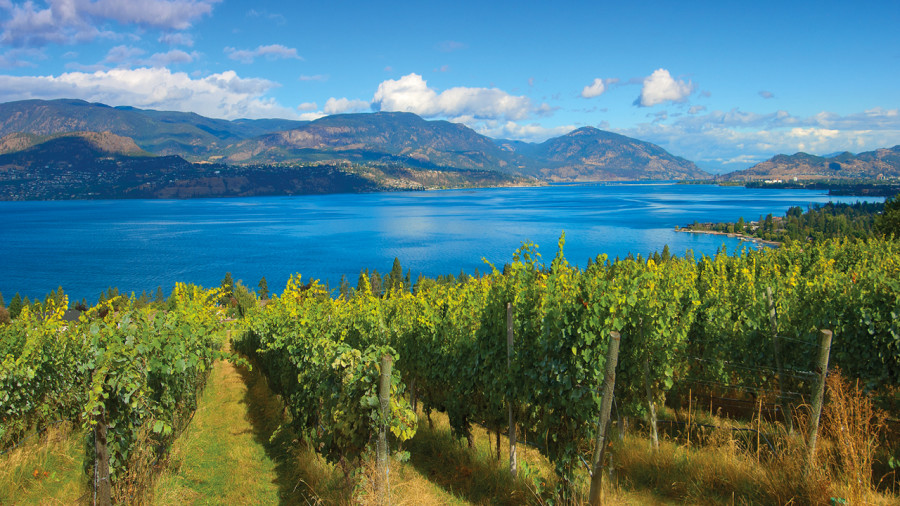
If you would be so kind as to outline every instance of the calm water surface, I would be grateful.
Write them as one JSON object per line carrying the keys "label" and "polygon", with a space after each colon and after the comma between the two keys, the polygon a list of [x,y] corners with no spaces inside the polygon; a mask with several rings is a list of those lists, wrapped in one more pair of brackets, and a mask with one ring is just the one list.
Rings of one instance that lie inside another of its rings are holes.
{"label": "calm water surface", "polygon": [[15,202],[0,202],[0,255],[3,267],[0,290],[8,302],[16,291],[34,298],[62,286],[72,299],[93,301],[110,285],[125,291],[152,293],[161,285],[168,292],[177,280],[217,286],[227,271],[253,289],[264,275],[272,292],[280,292],[291,273],[301,272],[304,279],[318,278],[336,287],[344,274],[353,286],[362,267],[388,272],[395,256],[416,276],[489,270],[482,258],[501,266],[525,240],[538,244],[547,264],[552,260],[561,231],[566,233],[565,255],[570,262],[583,267],[589,257],[606,254],[611,257],[658,251],[668,244],[672,253],[714,254],[722,245],[734,251],[741,242],[718,236],[674,232],[673,227],[697,221],[735,221],[742,216],[749,220],[770,213],[781,216],[790,206],[837,201],[856,202],[858,197],[830,197],[824,192],[800,190],[765,190],[703,185],[647,184],[616,184],[422,192],[224,199]]}

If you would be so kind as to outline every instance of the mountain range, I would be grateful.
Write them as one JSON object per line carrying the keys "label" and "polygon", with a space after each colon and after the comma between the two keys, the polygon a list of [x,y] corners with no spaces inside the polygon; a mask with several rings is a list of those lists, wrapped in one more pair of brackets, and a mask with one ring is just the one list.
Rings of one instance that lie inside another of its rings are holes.
{"label": "mountain range", "polygon": [[825,157],[800,152],[792,155],[779,154],[766,161],[757,164],[745,170],[737,171],[721,176],[722,179],[737,181],[784,179],[808,180],[813,179],[846,179],[850,178],[863,179],[895,178],[900,177],[900,145],[887,149],[882,149],[856,154],[845,152]]}
{"label": "mountain range", "polygon": [[[489,138],[459,123],[426,120],[412,113],[384,112],[333,115],[310,121],[275,119],[213,119],[190,113],[109,106],[77,100],[28,100],[0,104],[0,199],[25,198],[219,196],[535,184],[554,182],[712,179],[711,175],[685,159],[673,155],[657,145],[588,126],[539,143]],[[729,180],[900,177],[900,146],[858,154],[840,153],[826,158],[808,154],[780,155],[749,168],[715,178]]]}
{"label": "mountain range", "polygon": [[423,169],[430,168],[491,170],[555,181],[624,180],[707,178],[711,176],[690,162],[672,155],[654,144],[587,127],[539,144],[491,139],[461,124],[444,121],[428,121],[411,113],[385,112],[328,116],[311,122],[284,120],[225,120],[208,118],[191,113],[144,110],[131,107],[114,107],[77,100],[28,100],[0,104],[0,139],[12,134],[30,134],[42,136],[74,132],[106,132],[131,139],[142,149],[155,155],[178,155],[192,162],[223,162],[229,164],[281,164],[338,161],[357,163],[388,163]]}

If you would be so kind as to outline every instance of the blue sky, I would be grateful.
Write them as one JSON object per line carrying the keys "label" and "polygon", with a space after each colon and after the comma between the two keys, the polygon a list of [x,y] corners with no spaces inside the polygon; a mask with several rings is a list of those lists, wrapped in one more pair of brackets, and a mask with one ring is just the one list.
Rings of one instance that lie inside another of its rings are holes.
{"label": "blue sky", "polygon": [[109,104],[186,111],[227,119],[273,117],[311,119],[331,113],[407,110],[428,118],[460,122],[493,137],[538,141],[589,125],[653,142],[714,172],[742,169],[778,153],[863,151],[900,144],[900,4],[896,0],[875,2],[729,2],[472,2],[294,2],[214,0],[0,0],[0,100],[77,98]]}

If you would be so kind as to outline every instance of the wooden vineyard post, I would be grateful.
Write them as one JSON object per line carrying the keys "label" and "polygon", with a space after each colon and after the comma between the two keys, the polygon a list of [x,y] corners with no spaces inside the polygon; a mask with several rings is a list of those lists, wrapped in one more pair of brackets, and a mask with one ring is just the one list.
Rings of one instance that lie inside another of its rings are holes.
{"label": "wooden vineyard post", "polygon": [[808,439],[807,452],[808,450],[808,470],[814,468],[817,434],[824,396],[825,384],[829,359],[831,342],[833,335],[832,330],[821,330],[819,337],[818,357],[815,371],[818,376],[813,394],[812,409]]}
{"label": "wooden vineyard post", "polygon": [[651,429],[651,441],[653,450],[658,450],[659,446],[658,438],[657,419],[655,405],[650,384],[650,377],[649,358],[645,358],[643,366],[644,380],[648,409],[648,413]]}
{"label": "wooden vineyard post", "polygon": [[769,310],[769,316],[772,339],[773,349],[776,365],[776,379],[779,390],[779,401],[783,414],[788,432],[793,434],[793,420],[792,409],[789,402],[784,396],[785,384],[783,370],[783,363],[781,345],[781,341],[777,333],[777,313],[773,298],[771,286],[767,286],[766,291]]}
{"label": "wooden vineyard post", "polygon": [[602,469],[606,444],[606,433],[608,426],[615,384],[615,378],[620,342],[620,334],[614,331],[610,333],[609,345],[607,354],[600,414],[597,430],[592,466],[591,482],[589,496],[589,505],[596,506],[601,505],[602,481],[603,470]]}
{"label": "wooden vineyard post", "polygon": [[111,506],[111,489],[109,467],[109,454],[107,444],[107,427],[105,411],[101,411],[100,416],[94,428],[95,444],[95,457],[96,461],[94,491],[94,506]]}
{"label": "wooden vineyard post", "polygon": [[[510,473],[514,478],[517,474],[517,462],[516,445],[517,441],[516,424],[512,400],[508,400],[508,411],[509,433],[508,435],[510,447],[509,454],[509,467]],[[514,323],[512,306],[510,302],[507,305],[507,371],[510,372],[514,340]]]}
{"label": "wooden vineyard post", "polygon": [[389,504],[389,467],[387,433],[388,429],[387,424],[390,417],[390,397],[392,362],[390,355],[382,355],[378,394],[382,419],[382,423],[379,430],[376,448],[377,471],[376,490],[379,504]]}

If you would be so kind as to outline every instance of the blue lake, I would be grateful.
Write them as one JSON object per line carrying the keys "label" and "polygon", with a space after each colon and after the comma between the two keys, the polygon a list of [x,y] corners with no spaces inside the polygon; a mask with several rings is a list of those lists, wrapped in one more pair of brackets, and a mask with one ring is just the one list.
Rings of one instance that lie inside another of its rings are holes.
{"label": "blue lake", "polygon": [[177,280],[209,286],[218,285],[227,271],[253,289],[264,275],[272,292],[281,292],[290,274],[300,272],[305,280],[316,278],[337,287],[342,274],[354,285],[362,267],[388,273],[395,257],[416,276],[489,270],[482,258],[501,266],[525,240],[538,244],[547,264],[552,260],[561,231],[566,233],[565,256],[571,263],[584,266],[588,259],[604,253],[611,257],[658,251],[668,244],[672,254],[713,254],[724,245],[731,251],[741,247],[739,240],[718,236],[674,232],[674,226],[694,222],[752,220],[766,214],[782,215],[790,206],[835,201],[882,201],[876,198],[830,197],[824,192],[801,190],[766,190],[704,185],[646,184],[553,185],[548,187],[227,199],[0,202],[0,256],[3,265],[0,290],[8,302],[16,291],[35,299],[62,285],[72,300],[95,301],[105,288],[116,285],[122,292],[153,293],[159,285],[168,293]]}

